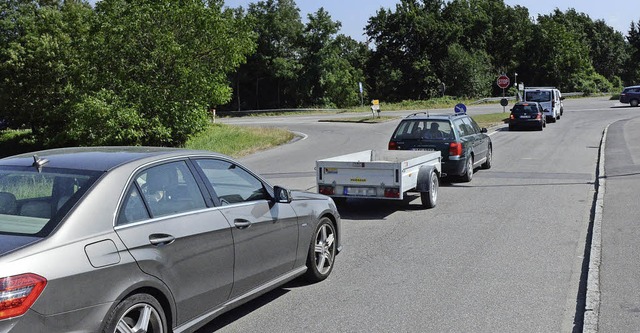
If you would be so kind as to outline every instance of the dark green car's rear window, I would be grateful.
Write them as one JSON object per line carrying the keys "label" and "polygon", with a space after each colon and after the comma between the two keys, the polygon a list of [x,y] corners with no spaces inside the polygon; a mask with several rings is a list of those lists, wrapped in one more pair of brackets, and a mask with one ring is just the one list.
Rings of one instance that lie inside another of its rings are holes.
{"label": "dark green car's rear window", "polygon": [[414,120],[405,120],[400,123],[393,136],[393,140],[399,140],[438,139],[449,139],[454,138],[454,134],[450,122],[445,120],[425,119],[416,119]]}

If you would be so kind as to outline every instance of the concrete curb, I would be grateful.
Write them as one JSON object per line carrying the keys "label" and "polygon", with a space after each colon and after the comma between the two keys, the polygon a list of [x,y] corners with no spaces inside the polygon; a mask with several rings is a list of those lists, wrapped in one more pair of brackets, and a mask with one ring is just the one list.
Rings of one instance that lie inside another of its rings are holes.
{"label": "concrete curb", "polygon": [[604,203],[605,185],[606,180],[604,172],[606,139],[609,126],[607,126],[604,131],[600,146],[598,166],[598,173],[596,178],[597,192],[594,215],[591,244],[590,253],[590,258],[588,274],[584,316],[583,320],[583,333],[594,333],[598,332],[598,327],[600,300],[600,276],[601,254],[602,238],[601,234],[602,220],[602,212]]}

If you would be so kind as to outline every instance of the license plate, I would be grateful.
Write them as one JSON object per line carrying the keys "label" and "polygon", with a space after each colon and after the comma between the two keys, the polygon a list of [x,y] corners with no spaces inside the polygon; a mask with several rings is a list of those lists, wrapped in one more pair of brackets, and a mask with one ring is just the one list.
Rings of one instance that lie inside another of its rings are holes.
{"label": "license plate", "polygon": [[529,119],[530,117],[531,116],[522,115],[518,118],[525,119]]}
{"label": "license plate", "polygon": [[411,150],[418,151],[435,151],[435,149],[433,148],[415,148]]}
{"label": "license plate", "polygon": [[358,187],[346,187],[345,186],[343,195],[362,196],[376,196],[376,189],[374,188]]}

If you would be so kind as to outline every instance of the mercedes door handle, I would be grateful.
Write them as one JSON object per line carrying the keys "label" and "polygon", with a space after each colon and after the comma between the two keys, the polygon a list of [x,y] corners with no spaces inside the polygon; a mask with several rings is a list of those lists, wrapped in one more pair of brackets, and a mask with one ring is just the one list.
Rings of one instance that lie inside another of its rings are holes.
{"label": "mercedes door handle", "polygon": [[247,220],[241,219],[235,219],[234,222],[235,227],[239,229],[243,229],[247,228],[251,226],[251,222]]}
{"label": "mercedes door handle", "polygon": [[165,234],[153,234],[149,236],[149,240],[152,245],[167,245],[172,243],[175,239],[176,238],[171,235]]}

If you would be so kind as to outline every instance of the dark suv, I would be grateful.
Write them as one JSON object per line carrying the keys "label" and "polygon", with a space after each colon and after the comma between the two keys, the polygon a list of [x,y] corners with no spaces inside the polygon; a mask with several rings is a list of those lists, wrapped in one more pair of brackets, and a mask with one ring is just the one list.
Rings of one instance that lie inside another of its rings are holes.
{"label": "dark suv", "polygon": [[629,103],[631,107],[636,107],[639,105],[640,101],[640,86],[632,86],[628,87],[625,87],[620,95],[620,97],[619,101],[622,103]]}
{"label": "dark suv", "polygon": [[469,116],[465,114],[443,115],[430,115],[426,113],[417,113],[408,116],[401,121],[393,133],[388,145],[388,150],[411,150],[440,151],[442,156],[442,172],[448,176],[459,176],[465,182],[471,181],[474,168],[481,166],[485,169],[490,169],[492,161],[492,144],[486,128],[480,128],[476,122]]}

